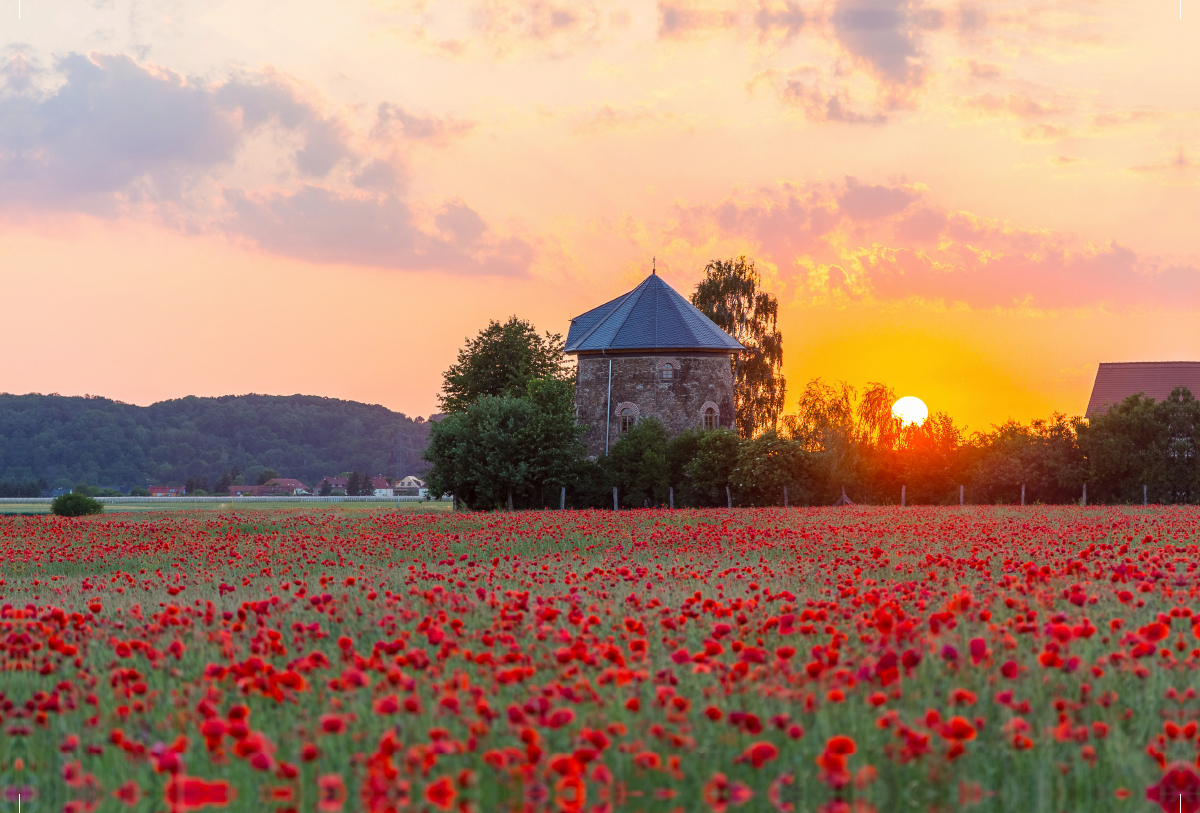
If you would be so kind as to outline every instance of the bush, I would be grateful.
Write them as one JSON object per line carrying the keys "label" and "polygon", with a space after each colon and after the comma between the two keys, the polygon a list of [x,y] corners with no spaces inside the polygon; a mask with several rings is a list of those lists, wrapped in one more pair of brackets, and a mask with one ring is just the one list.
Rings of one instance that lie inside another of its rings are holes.
{"label": "bush", "polygon": [[150,497],[150,492],[145,487],[136,486],[131,488],[128,496],[135,497]]}
{"label": "bush", "polygon": [[103,505],[91,497],[84,494],[62,494],[51,502],[51,512],[57,516],[74,517],[102,513],[104,509]]}

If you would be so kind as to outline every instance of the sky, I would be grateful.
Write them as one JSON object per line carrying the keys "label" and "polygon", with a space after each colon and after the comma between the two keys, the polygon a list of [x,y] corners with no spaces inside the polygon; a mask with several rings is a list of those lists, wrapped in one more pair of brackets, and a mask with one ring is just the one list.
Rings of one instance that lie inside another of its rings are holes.
{"label": "sky", "polygon": [[633,288],[655,265],[667,283],[688,296],[712,259],[748,255],[779,302],[790,412],[807,380],[886,383],[977,431],[1005,421],[1083,412],[1099,361],[1200,360],[1200,48],[1200,3],[1095,0],[906,2],[900,0],[579,2],[548,0],[289,0],[19,0],[0,0],[0,392],[97,394],[140,405],[191,394],[306,393],[378,403],[413,416],[434,413],[442,375],[468,336],[515,313],[545,331],[566,333],[570,318]]}

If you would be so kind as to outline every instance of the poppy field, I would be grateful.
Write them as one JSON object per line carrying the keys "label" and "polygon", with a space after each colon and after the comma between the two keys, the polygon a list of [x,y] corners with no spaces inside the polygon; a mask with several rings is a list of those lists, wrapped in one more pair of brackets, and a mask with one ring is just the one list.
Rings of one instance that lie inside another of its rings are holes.
{"label": "poppy field", "polygon": [[1199,811],[1200,615],[1196,511],[1186,508],[850,508],[461,514],[325,511],[174,512],[154,516],[0,517],[0,805],[24,811],[604,811],[1024,811]]}

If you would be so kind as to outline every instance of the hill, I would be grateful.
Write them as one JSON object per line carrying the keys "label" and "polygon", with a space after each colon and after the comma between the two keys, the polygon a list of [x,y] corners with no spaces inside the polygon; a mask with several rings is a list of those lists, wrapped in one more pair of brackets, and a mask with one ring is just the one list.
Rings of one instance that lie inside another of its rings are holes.
{"label": "hill", "polygon": [[0,481],[19,482],[41,479],[54,487],[80,483],[125,489],[152,484],[183,484],[187,477],[204,477],[209,484],[235,467],[251,484],[265,467],[312,485],[323,476],[350,470],[397,476],[422,473],[428,465],[419,459],[428,437],[429,423],[380,406],[317,396],[242,395],[207,398],[191,396],[140,407],[96,396],[16,395],[1,393],[0,398]]}

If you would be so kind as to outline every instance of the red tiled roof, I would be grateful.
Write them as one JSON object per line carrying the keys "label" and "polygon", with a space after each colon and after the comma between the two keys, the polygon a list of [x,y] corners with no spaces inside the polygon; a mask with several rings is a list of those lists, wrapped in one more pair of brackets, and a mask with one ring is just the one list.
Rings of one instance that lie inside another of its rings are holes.
{"label": "red tiled roof", "polygon": [[1086,413],[1088,415],[1105,413],[1109,406],[1120,402],[1130,395],[1141,393],[1157,401],[1164,401],[1176,387],[1186,387],[1195,395],[1200,395],[1200,362],[1129,362],[1125,363],[1100,363]]}

